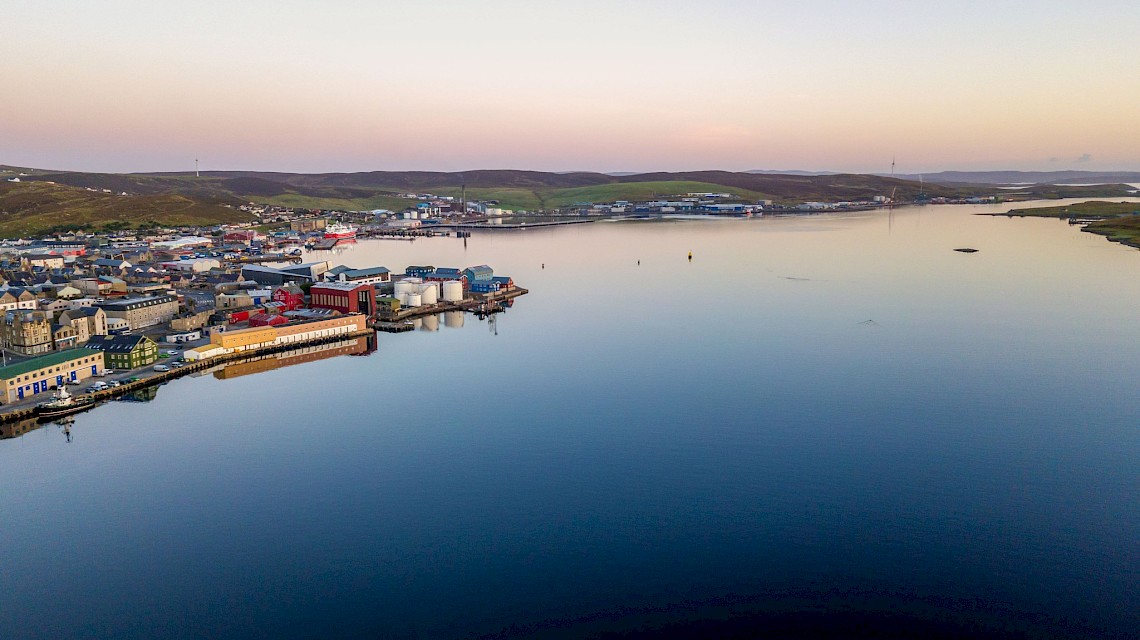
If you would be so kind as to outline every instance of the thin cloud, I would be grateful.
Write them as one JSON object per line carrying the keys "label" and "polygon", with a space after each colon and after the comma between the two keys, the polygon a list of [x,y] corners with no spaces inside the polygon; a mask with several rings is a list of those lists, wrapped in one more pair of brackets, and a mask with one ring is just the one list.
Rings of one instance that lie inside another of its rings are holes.
{"label": "thin cloud", "polygon": [[1076,163],[1087,163],[1091,161],[1094,157],[1089,153],[1084,153],[1075,160]]}

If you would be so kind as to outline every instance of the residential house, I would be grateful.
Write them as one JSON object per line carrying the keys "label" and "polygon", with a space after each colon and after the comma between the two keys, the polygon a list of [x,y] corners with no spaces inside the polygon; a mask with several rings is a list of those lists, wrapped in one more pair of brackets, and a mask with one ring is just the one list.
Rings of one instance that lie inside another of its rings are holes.
{"label": "residential house", "polygon": [[51,269],[54,268],[63,268],[65,263],[65,259],[63,255],[51,254],[27,254],[24,258],[24,262],[30,267],[39,267]]}
{"label": "residential house", "polygon": [[77,330],[70,324],[57,324],[52,325],[53,346],[55,351],[60,351],[77,347]]}
{"label": "residential house", "polygon": [[109,331],[106,315],[102,308],[90,306],[66,310],[61,313],[58,320],[60,324],[70,324],[76,331],[78,345],[82,345],[88,341],[90,337],[98,335],[107,335]]}
{"label": "residential house", "polygon": [[46,313],[39,311],[15,310],[6,312],[0,323],[0,347],[22,356],[36,356],[54,351],[52,323]]}
{"label": "residential house", "polygon": [[103,352],[105,360],[105,366],[114,370],[129,370],[147,366],[154,363],[159,355],[157,343],[145,336],[123,335],[114,336],[96,336],[87,342],[84,348]]}
{"label": "residential house", "polygon": [[98,297],[102,297],[110,294],[111,288],[111,283],[103,281],[98,278],[78,278],[70,281],[70,286],[78,289],[85,295]]}
{"label": "residential house", "polygon": [[126,320],[131,330],[167,322],[175,316],[179,309],[178,297],[171,295],[156,295],[137,298],[125,298],[110,302],[106,302],[99,305],[107,315],[108,319],[115,318]]}
{"label": "residential house", "polygon": [[38,305],[37,297],[32,292],[25,288],[21,287],[10,287],[0,295],[0,310],[4,311],[22,309],[35,309]]}

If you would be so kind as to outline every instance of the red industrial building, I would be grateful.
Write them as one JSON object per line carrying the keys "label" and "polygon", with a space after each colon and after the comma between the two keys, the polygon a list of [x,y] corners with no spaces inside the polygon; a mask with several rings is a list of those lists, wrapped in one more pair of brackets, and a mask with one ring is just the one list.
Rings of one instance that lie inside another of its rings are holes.
{"label": "red industrial building", "polygon": [[376,312],[375,289],[371,284],[334,283],[314,284],[310,289],[310,307],[332,309],[345,313],[362,313],[373,316]]}
{"label": "red industrial building", "polygon": [[287,323],[289,319],[282,315],[274,314],[259,313],[251,316],[248,323],[250,327],[274,326]]}
{"label": "red industrial building", "polygon": [[465,290],[468,289],[468,283],[467,276],[462,273],[449,273],[433,273],[422,276],[422,280],[426,282],[443,282],[456,280],[461,282]]}
{"label": "red industrial building", "polygon": [[272,301],[284,304],[284,311],[292,311],[300,308],[304,306],[304,293],[295,283],[287,283],[287,284],[275,290],[272,294]]}

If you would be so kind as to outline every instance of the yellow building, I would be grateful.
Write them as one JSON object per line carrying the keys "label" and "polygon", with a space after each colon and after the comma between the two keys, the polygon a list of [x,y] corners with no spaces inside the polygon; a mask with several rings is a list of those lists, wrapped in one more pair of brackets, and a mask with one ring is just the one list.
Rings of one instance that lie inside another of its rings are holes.
{"label": "yellow building", "polygon": [[231,351],[242,351],[248,349],[269,346],[273,345],[277,337],[277,331],[271,327],[258,327],[248,329],[219,332],[214,334],[211,338],[211,344],[218,346]]}
{"label": "yellow building", "polygon": [[4,402],[11,403],[62,385],[68,382],[76,382],[102,373],[105,367],[103,352],[84,349],[71,349],[64,351],[56,352],[5,367],[0,367],[0,388],[3,392]]}
{"label": "yellow building", "polygon": [[225,354],[260,348],[305,342],[361,332],[367,330],[367,318],[362,314],[349,314],[321,320],[292,323],[270,327],[259,327],[213,333],[210,344],[186,351],[185,356],[187,360],[203,360]]}

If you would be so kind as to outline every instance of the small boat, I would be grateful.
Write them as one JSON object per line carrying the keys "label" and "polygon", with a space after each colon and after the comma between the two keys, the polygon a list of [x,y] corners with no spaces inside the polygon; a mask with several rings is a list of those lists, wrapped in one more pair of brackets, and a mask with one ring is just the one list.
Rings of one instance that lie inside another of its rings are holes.
{"label": "small boat", "polygon": [[96,405],[96,400],[91,397],[76,398],[69,393],[65,386],[60,386],[50,401],[36,405],[36,416],[40,418],[56,418],[66,416],[86,410]]}

